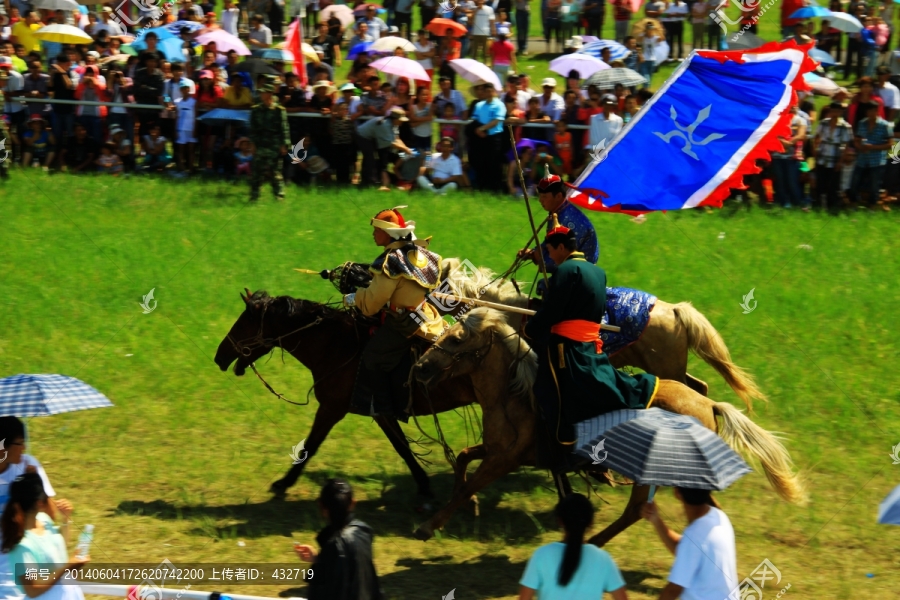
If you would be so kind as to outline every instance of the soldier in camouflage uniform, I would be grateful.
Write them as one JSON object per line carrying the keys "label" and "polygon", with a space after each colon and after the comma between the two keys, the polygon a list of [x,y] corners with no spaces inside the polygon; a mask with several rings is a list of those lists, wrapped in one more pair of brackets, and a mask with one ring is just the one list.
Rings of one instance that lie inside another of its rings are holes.
{"label": "soldier in camouflage uniform", "polygon": [[259,191],[264,178],[268,178],[277,199],[284,199],[284,183],[282,173],[282,157],[285,156],[291,144],[289,134],[288,118],[285,108],[279,104],[274,95],[276,88],[272,83],[266,83],[259,88],[261,102],[252,107],[250,119],[250,137],[256,148],[251,165],[250,183],[251,187],[251,201],[256,201],[259,196]]}

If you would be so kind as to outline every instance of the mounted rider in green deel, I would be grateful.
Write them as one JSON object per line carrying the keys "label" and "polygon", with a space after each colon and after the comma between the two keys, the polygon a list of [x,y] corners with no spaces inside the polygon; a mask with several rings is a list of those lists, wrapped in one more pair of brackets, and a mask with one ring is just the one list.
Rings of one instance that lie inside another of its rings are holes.
{"label": "mounted rider in green deel", "polygon": [[576,439],[574,424],[600,414],[621,409],[645,408],[651,403],[658,386],[658,377],[649,374],[629,375],[614,368],[603,350],[599,332],[606,305],[606,275],[603,269],[585,260],[584,255],[576,250],[577,241],[573,231],[559,224],[554,213],[552,228],[545,237],[543,244],[558,268],[549,280],[543,304],[525,326],[525,334],[538,354],[539,366],[533,390],[549,437],[558,444],[573,445]]}

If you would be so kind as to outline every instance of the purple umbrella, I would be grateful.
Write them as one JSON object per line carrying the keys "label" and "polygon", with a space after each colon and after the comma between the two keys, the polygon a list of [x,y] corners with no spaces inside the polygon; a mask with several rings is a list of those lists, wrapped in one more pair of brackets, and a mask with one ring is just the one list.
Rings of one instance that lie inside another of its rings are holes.
{"label": "purple umbrella", "polygon": [[238,55],[247,56],[251,55],[250,51],[244,43],[240,39],[221,29],[216,29],[197,36],[196,41],[204,46],[211,42],[215,42],[217,51],[226,53],[232,49],[236,51]]}
{"label": "purple umbrella", "polygon": [[[520,156],[525,148],[529,148],[536,152],[537,146],[539,145],[543,145],[547,146],[551,155],[555,154],[553,146],[550,142],[542,140],[535,140],[526,138],[522,138],[516,145],[516,150]],[[512,161],[515,157],[514,153],[510,150],[507,155],[507,160]]]}

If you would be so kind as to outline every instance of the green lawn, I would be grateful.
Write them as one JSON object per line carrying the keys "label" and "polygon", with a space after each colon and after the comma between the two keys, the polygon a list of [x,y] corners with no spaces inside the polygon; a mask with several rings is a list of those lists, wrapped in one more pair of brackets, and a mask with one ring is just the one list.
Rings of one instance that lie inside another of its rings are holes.
{"label": "green lawn", "polygon": [[[73,500],[76,524],[95,523],[94,562],[294,562],[291,540],[311,543],[321,523],[313,501],[324,478],[344,474],[357,489],[360,517],[374,526],[376,564],[390,598],[437,599],[455,587],[457,598],[513,598],[526,560],[537,546],[559,538],[552,512],[556,494],[546,473],[525,468],[482,492],[480,517],[460,510],[439,539],[418,543],[410,533],[424,517],[413,512],[414,486],[406,468],[371,420],[352,416],[337,426],[285,501],[271,501],[266,488],[289,468],[291,447],[307,436],[316,405],[297,407],[276,399],[253,377],[220,372],[212,360],[217,346],[244,307],[237,294],[245,287],[322,301],[337,299],[337,292],[321,279],[295,274],[293,267],[320,269],[375,257],[368,220],[378,209],[402,203],[437,252],[503,270],[527,238],[527,218],[521,202],[487,196],[434,196],[289,187],[287,201],[275,203],[266,191],[259,205],[248,205],[246,184],[175,182],[165,179],[15,173],[0,189],[0,220],[4,225],[0,272],[4,292],[0,314],[0,374],[58,372],[84,379],[111,397],[115,408],[29,420],[31,452],[42,460],[60,496]],[[737,362],[754,373],[772,403],[759,406],[752,418],[767,429],[784,432],[790,452],[809,483],[812,501],[805,509],[780,502],[759,473],[748,475],[719,497],[737,532],[739,572],[743,578],[766,557],[780,569],[791,598],[894,599],[900,586],[900,528],[875,525],[877,504],[900,480],[900,466],[891,465],[890,450],[900,439],[897,381],[897,213],[843,216],[725,209],[712,214],[690,211],[650,215],[643,225],[618,215],[592,215],[602,242],[601,262],[612,284],[645,289],[668,301],[691,300],[721,332]],[[647,524],[639,523],[607,546],[625,575],[631,598],[656,598],[672,561]],[[276,355],[259,365],[269,383],[295,401],[305,397],[310,374],[292,359]],[[628,488],[602,488],[595,499],[598,529],[616,518],[626,503]],[[709,367],[692,358],[689,371],[709,382],[712,398],[741,403]],[[439,499],[445,500],[452,484],[450,470],[433,446],[431,473]],[[443,415],[441,423],[455,451],[473,442],[459,416]],[[685,524],[669,491],[658,496],[665,517],[679,529]],[[219,589],[261,595],[298,595],[303,591],[234,585]],[[738,303],[754,287],[759,308],[744,316]],[[152,287],[159,306],[145,316],[138,303]]]}

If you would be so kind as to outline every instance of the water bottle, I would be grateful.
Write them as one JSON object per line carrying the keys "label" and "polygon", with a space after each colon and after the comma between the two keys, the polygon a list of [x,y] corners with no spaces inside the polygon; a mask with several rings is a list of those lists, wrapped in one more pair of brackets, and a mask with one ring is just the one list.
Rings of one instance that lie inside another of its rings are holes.
{"label": "water bottle", "polygon": [[93,538],[93,534],[94,526],[91,524],[87,524],[84,528],[82,532],[79,536],[76,551],[76,559],[86,559],[89,555],[90,546]]}

